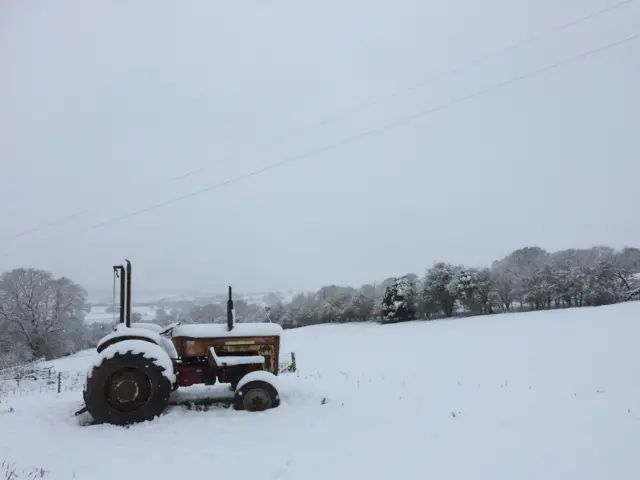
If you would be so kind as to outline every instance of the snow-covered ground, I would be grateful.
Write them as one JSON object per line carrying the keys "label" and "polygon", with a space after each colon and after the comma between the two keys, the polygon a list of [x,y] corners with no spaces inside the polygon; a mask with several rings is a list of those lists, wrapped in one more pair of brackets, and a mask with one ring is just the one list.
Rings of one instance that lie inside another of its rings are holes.
{"label": "snow-covered ground", "polygon": [[[27,473],[37,466],[50,471],[45,478],[91,480],[148,478],[173,479],[204,472],[222,479],[264,478],[269,480],[388,479],[406,478],[519,480],[532,479],[636,479],[640,468],[640,349],[640,301],[616,306],[379,326],[374,324],[324,325],[284,332],[284,350],[297,352],[298,374],[283,375],[283,406],[264,413],[238,412],[220,407],[203,412],[175,406],[156,421],[127,428],[108,426],[81,426],[73,413],[81,404],[80,391],[9,396],[0,403],[0,461],[16,462],[14,468]],[[53,363],[57,370],[81,372],[92,360],[85,352]],[[201,388],[180,393],[184,398],[208,390]]]}
{"label": "snow-covered ground", "polygon": [[92,305],[91,311],[87,315],[85,318],[85,322],[89,324],[96,323],[107,323],[112,322],[114,318],[113,313],[106,313],[107,306],[98,306]]}

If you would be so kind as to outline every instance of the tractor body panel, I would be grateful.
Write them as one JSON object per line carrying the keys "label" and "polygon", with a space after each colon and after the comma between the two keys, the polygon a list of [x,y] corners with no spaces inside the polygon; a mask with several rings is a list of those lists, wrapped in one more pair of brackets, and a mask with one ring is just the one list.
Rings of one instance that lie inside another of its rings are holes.
{"label": "tractor body panel", "polygon": [[[195,324],[178,326],[172,330],[172,341],[179,359],[175,365],[179,386],[189,386],[200,383],[208,385],[218,382],[236,384],[245,374],[258,370],[265,370],[277,376],[279,368],[280,342],[281,326],[269,323],[248,323],[246,324],[236,324],[232,330],[228,330],[224,324]],[[261,356],[265,359],[262,364],[253,363],[230,365],[218,365],[210,351],[212,347],[219,360],[224,360],[225,356],[234,357],[244,356],[249,357]]]}
{"label": "tractor body panel", "polygon": [[[220,358],[228,355],[235,356],[250,356],[261,355],[266,360],[261,368],[276,375],[278,371],[280,348],[280,335],[283,329],[280,325],[269,323],[236,324],[232,330],[227,330],[224,324],[203,324],[181,325],[172,330],[172,341],[179,358],[184,362],[191,362],[197,360],[208,361],[209,349],[213,347]],[[244,366],[244,370],[250,367]]]}
{"label": "tractor body panel", "polygon": [[272,337],[249,337],[227,338],[207,338],[173,337],[173,344],[181,360],[186,363],[192,362],[198,360],[203,361],[207,361],[209,354],[209,350],[212,346],[220,357],[228,356],[241,356],[245,355],[249,356],[260,355],[265,358],[263,369],[275,374],[277,374],[279,362],[280,344],[280,338],[276,336]]}

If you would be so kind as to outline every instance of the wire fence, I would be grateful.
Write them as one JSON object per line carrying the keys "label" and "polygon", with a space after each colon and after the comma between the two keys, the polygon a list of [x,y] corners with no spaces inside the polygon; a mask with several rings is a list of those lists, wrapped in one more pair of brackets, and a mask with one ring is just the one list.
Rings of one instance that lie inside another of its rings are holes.
{"label": "wire fence", "polygon": [[[29,396],[47,394],[57,394],[72,391],[79,391],[83,389],[86,377],[85,371],[57,371],[54,366],[49,367],[41,366],[41,360],[38,360],[0,370],[0,398]],[[280,374],[297,372],[297,367],[295,353],[282,353],[278,369]]]}
{"label": "wire fence", "polygon": [[56,394],[71,391],[77,391],[82,389],[85,381],[85,376],[84,372],[74,371],[58,371],[53,367],[40,367],[39,362],[31,362],[0,371],[0,398],[4,397],[27,396],[45,394]]}
{"label": "wire fence", "polygon": [[33,360],[16,364],[13,364],[9,366],[4,366],[4,368],[0,362],[0,379],[7,375],[11,375],[14,372],[23,370],[31,367],[35,367],[39,363],[44,362],[44,357],[39,359]]}
{"label": "wire fence", "polygon": [[296,357],[294,351],[289,353],[285,353],[281,354],[281,361],[278,366],[279,373],[292,373],[297,371]]}

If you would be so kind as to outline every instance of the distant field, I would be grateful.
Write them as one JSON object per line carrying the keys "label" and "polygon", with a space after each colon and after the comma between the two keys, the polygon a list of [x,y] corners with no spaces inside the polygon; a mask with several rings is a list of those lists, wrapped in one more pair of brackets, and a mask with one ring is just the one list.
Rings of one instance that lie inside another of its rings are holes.
{"label": "distant field", "polygon": [[[155,317],[155,309],[163,306],[163,302],[195,301],[195,298],[184,297],[170,297],[172,298],[156,300],[156,302],[145,302],[145,305],[132,305],[132,311],[141,313],[143,321],[152,321]],[[93,304],[91,311],[85,318],[86,323],[90,324],[95,323],[112,323],[115,314],[106,312],[109,306],[102,304]],[[246,293],[238,292],[233,295],[235,300],[241,299],[248,303],[252,303],[264,306],[266,306],[269,293]],[[277,295],[283,303],[288,303],[299,292],[280,292]],[[220,302],[224,302],[223,296],[220,296]],[[116,311],[115,318],[119,317]],[[209,303],[200,301],[200,303]]]}
{"label": "distant field", "polygon": [[[89,324],[96,323],[109,323],[113,321],[114,317],[114,313],[107,313],[106,310],[110,307],[102,306],[97,306],[93,305],[90,313],[85,317],[85,322]],[[132,312],[137,312],[141,314],[144,321],[152,321],[155,317],[155,311],[153,307],[143,306],[134,306],[132,308]],[[117,320],[118,314],[116,311],[115,317]]]}

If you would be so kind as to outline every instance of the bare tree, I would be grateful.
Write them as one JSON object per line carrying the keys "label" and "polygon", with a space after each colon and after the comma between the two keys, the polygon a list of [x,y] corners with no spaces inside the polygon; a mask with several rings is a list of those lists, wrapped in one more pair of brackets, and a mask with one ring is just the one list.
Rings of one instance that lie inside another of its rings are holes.
{"label": "bare tree", "polygon": [[85,329],[84,318],[89,309],[86,289],[66,278],[54,278],[52,274],[43,270],[19,268],[0,275],[0,323],[4,324],[8,334],[14,339],[13,349],[25,349],[30,353],[30,357],[45,357],[49,358],[68,353],[74,349],[74,345],[81,343]]}

